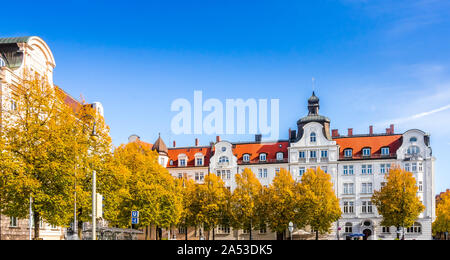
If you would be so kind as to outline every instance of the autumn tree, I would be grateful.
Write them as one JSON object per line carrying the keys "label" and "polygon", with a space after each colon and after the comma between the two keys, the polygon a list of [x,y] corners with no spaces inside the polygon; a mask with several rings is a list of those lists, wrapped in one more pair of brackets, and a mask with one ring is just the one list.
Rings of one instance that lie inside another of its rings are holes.
{"label": "autumn tree", "polygon": [[196,190],[195,199],[194,205],[198,206],[198,210],[196,213],[197,221],[202,224],[204,229],[209,233],[212,229],[213,233],[213,240],[215,236],[214,230],[224,219],[228,214],[228,202],[230,195],[230,191],[225,187],[222,179],[216,175],[210,173],[205,176],[204,183],[196,186]]}
{"label": "autumn tree", "polygon": [[450,190],[447,190],[444,194],[440,195],[440,199],[436,206],[436,219],[433,223],[432,228],[435,235],[439,233],[446,233],[450,232]]}
{"label": "autumn tree", "polygon": [[177,225],[181,217],[182,211],[182,186],[171,176],[167,170],[158,163],[158,154],[142,142],[133,142],[114,149],[114,160],[111,164],[110,169],[102,177],[104,181],[105,205],[105,218],[113,224],[122,227],[130,227],[131,223],[130,214],[135,210],[140,212],[139,218],[140,222],[136,227],[145,227],[154,225],[160,227],[169,229],[172,225]]}
{"label": "autumn tree", "polygon": [[236,182],[236,187],[232,194],[230,203],[231,207],[231,211],[233,220],[233,227],[237,229],[249,229],[250,240],[252,240],[252,234],[253,224],[258,222],[258,217],[257,213],[259,197],[261,194],[262,187],[259,181],[251,170],[246,167],[243,172],[235,176]]}
{"label": "autumn tree", "polygon": [[[425,208],[418,197],[417,194],[418,187],[416,185],[416,181],[411,172],[408,172],[398,167],[397,167],[390,170],[388,174],[385,176],[387,184],[378,191],[375,191],[372,197],[372,202],[377,208],[379,214],[383,217],[381,225],[386,226],[395,226],[399,231],[401,226],[403,228],[412,226],[421,213]],[[399,233],[397,233],[397,240],[399,237]]]}
{"label": "autumn tree", "polygon": [[0,164],[2,184],[0,190],[2,201],[2,212],[7,215],[23,218],[28,217],[28,206],[31,200],[34,217],[34,238],[39,238],[40,228],[39,221],[44,220],[52,225],[65,226],[69,223],[73,212],[74,186],[74,167],[76,163],[77,145],[74,133],[78,127],[78,122],[71,108],[65,102],[63,93],[53,86],[49,84],[45,77],[37,75],[29,75],[25,74],[24,79],[15,91],[7,96],[8,101],[2,105],[1,153]]}
{"label": "autumn tree", "polygon": [[339,201],[332,187],[331,176],[319,168],[317,170],[309,169],[303,174],[301,181],[297,186],[300,197],[297,204],[295,222],[298,227],[302,227],[309,226],[316,231],[316,239],[318,241],[319,233],[323,234],[329,232],[332,223],[340,219],[342,213],[340,208]]}
{"label": "autumn tree", "polygon": [[286,230],[290,222],[295,220],[295,207],[298,200],[298,195],[295,190],[295,182],[290,172],[282,168],[276,175],[273,181],[264,194],[265,199],[267,202],[267,222],[270,229],[277,232],[277,238],[283,238]]}

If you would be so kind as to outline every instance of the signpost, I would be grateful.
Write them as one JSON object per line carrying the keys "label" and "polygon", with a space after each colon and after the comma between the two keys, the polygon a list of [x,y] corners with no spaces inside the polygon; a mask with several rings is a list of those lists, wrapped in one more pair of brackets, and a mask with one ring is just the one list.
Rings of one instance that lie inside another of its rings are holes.
{"label": "signpost", "polygon": [[139,211],[132,211],[131,214],[131,222],[132,226],[134,224],[138,224],[139,222]]}

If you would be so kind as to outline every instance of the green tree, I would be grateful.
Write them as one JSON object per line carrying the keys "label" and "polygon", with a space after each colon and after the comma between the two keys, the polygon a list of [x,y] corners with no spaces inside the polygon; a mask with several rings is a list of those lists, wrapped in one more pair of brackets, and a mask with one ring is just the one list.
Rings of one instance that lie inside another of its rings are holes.
{"label": "green tree", "polygon": [[[425,208],[418,197],[417,194],[418,187],[416,185],[416,181],[411,172],[408,172],[397,167],[390,170],[389,174],[385,176],[387,184],[378,191],[375,191],[372,197],[372,202],[377,208],[378,212],[383,218],[381,225],[386,226],[395,226],[399,231],[401,226],[403,228],[412,226],[421,213]],[[397,232],[397,238],[399,238],[399,234]]]}
{"label": "green tree", "polygon": [[301,181],[297,186],[298,191],[300,198],[298,201],[296,212],[297,214],[295,223],[300,227],[304,227],[308,225],[314,230],[316,231],[316,240],[318,240],[319,232],[322,234],[329,232],[332,223],[340,219],[342,213],[339,205],[339,201],[332,187],[331,176],[319,168],[317,170],[309,169],[303,174]]}

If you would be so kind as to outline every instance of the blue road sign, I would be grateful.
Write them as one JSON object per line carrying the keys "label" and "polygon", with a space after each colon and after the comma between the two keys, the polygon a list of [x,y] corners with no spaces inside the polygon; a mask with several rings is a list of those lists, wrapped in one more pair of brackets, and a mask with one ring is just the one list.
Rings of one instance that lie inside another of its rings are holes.
{"label": "blue road sign", "polygon": [[132,211],[131,216],[133,218],[138,218],[139,216],[139,211]]}
{"label": "blue road sign", "polygon": [[132,224],[138,224],[139,223],[139,219],[138,218],[134,218],[134,217],[130,220],[132,220]]}

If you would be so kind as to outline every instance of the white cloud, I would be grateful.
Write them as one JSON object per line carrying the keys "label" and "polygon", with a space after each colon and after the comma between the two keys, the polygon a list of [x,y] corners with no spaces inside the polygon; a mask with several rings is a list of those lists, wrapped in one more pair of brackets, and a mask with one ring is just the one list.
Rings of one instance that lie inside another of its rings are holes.
{"label": "white cloud", "polygon": [[396,124],[404,123],[407,122],[422,118],[430,115],[444,111],[450,109],[450,104],[448,104],[448,105],[440,107],[441,108],[433,109],[433,110],[420,113],[411,116],[395,119],[390,121]]}

